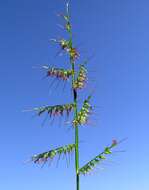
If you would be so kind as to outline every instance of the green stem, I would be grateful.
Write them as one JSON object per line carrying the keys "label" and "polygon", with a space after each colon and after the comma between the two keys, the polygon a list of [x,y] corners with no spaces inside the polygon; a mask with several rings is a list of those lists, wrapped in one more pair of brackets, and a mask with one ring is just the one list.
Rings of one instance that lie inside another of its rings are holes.
{"label": "green stem", "polygon": [[[76,189],[79,190],[79,133],[78,126],[75,126],[75,158],[76,174]],[[78,117],[77,116],[77,92],[74,88],[73,90],[74,102],[75,107],[74,105],[74,118]],[[72,64],[72,67],[74,67],[73,64],[74,66],[74,61]],[[74,76],[73,79],[72,81],[74,81]]]}
{"label": "green stem", "polygon": [[[75,158],[76,174],[76,190],[79,190],[79,133],[78,126],[75,126]],[[78,117],[77,116],[77,92],[74,88],[73,90],[73,94],[74,102],[75,107],[74,105],[74,118]],[[74,63],[71,59],[72,64],[72,68],[74,72],[75,71],[74,67]],[[72,82],[74,82],[74,76],[73,74]]]}
{"label": "green stem", "polygon": [[[79,132],[78,125],[76,125],[75,128],[75,160],[76,176],[76,190],[77,190],[81,189],[78,187],[80,186],[79,183]],[[73,84],[75,80],[75,62],[72,58],[71,56],[70,58],[70,62],[72,66],[73,75],[72,76],[72,85],[73,93],[74,109],[74,118],[78,117],[77,116],[78,109],[77,108],[77,90],[75,89],[73,89]],[[71,49],[72,47],[72,31],[70,31],[70,39]]]}

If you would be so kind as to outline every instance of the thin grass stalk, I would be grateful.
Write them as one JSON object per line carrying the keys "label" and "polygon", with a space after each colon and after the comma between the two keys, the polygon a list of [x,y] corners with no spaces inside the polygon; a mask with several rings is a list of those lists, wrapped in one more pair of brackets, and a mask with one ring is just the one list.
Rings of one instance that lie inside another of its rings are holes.
{"label": "thin grass stalk", "polygon": [[[75,161],[76,177],[76,190],[79,190],[80,188],[79,171],[79,132],[78,125],[76,125],[75,128]],[[70,56],[70,61],[72,68],[72,85],[73,95],[74,111],[74,120],[77,116],[78,112],[78,106],[77,93],[77,89],[75,89],[74,90],[73,85],[75,81],[75,61],[71,55]],[[73,46],[72,33],[72,28],[70,24],[69,34],[70,36],[70,47],[72,50]],[[69,25],[70,23],[70,18],[69,7],[68,7],[67,12],[69,20]],[[68,6],[70,5],[66,5]]]}
{"label": "thin grass stalk", "polygon": [[[79,132],[78,125],[76,125],[75,128],[75,146],[76,144],[75,149],[75,159],[76,175],[76,190],[79,190],[80,189],[79,178]],[[74,109],[74,119],[76,118],[78,113],[77,98],[77,90],[75,89],[73,89],[73,85],[75,80],[75,62],[70,55],[70,62],[72,66],[73,75],[72,76],[72,85],[73,93]],[[72,32],[70,32],[70,39],[72,45]]]}

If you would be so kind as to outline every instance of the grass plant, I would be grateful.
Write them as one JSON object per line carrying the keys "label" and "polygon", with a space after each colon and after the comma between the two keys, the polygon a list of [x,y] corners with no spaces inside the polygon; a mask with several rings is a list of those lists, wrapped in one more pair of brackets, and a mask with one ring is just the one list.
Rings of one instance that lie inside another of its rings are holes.
{"label": "grass plant", "polygon": [[60,159],[61,155],[66,156],[74,152],[75,158],[75,164],[76,186],[76,190],[80,190],[80,175],[85,175],[89,173],[99,164],[106,159],[108,155],[112,154],[112,149],[116,147],[119,143],[115,140],[112,141],[111,145],[104,148],[103,152],[99,153],[93,158],[84,165],[80,167],[79,148],[79,127],[84,125],[87,123],[91,113],[92,113],[93,108],[90,102],[93,95],[88,95],[85,100],[82,101],[82,106],[79,110],[78,97],[79,93],[87,84],[87,80],[88,80],[87,76],[88,70],[87,72],[86,64],[79,63],[80,54],[78,50],[74,45],[73,41],[72,26],[71,22],[70,7],[68,2],[66,5],[66,14],[60,14],[64,21],[64,28],[69,37],[67,39],[61,38],[63,39],[53,39],[51,40],[60,46],[61,50],[65,52],[68,56],[69,60],[68,69],[66,69],[55,67],[43,66],[47,77],[51,77],[55,78],[59,80],[66,81],[71,80],[70,92],[72,90],[72,103],[69,103],[61,105],[52,105],[40,107],[33,110],[40,116],[45,113],[48,113],[49,117],[62,116],[65,114],[70,115],[70,113],[73,114],[73,119],[71,123],[75,134],[75,138],[73,143],[68,145],[63,146],[32,156],[31,160],[36,164],[42,164],[52,160],[56,157]]}

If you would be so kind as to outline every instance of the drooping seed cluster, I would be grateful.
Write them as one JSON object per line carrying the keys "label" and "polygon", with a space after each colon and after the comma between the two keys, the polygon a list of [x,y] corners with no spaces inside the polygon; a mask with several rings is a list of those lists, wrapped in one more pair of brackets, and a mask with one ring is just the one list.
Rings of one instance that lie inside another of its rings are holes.
{"label": "drooping seed cluster", "polygon": [[67,155],[65,154],[69,154],[75,150],[75,144],[68,144],[70,145],[65,145],[65,146],[54,149],[40,154],[32,156],[31,161],[33,161],[35,163],[39,164],[47,162],[49,160],[53,160],[54,157],[58,155],[61,156],[62,154]]}
{"label": "drooping seed cluster", "polygon": [[59,105],[51,106],[47,106],[33,109],[36,111],[37,111],[39,116],[44,113],[46,112],[51,116],[49,117],[54,116],[59,116],[64,114],[64,111],[67,115],[68,116],[69,116],[71,111],[73,110],[74,106],[74,104],[72,103],[70,104]]}
{"label": "drooping seed cluster", "polygon": [[80,111],[78,113],[76,117],[73,121],[73,125],[74,127],[80,125],[86,124],[88,120],[89,115],[92,109],[92,107],[89,102],[91,97],[90,95],[84,102],[82,107]]}
{"label": "drooping seed cluster", "polygon": [[85,165],[81,168],[79,169],[79,173],[85,175],[92,171],[96,166],[98,164],[102,161],[106,159],[106,155],[111,154],[112,154],[112,153],[111,149],[117,145],[118,144],[116,140],[113,140],[112,145],[108,147],[105,148],[103,152],[98,155],[93,159],[90,161]]}
{"label": "drooping seed cluster", "polygon": [[87,75],[87,71],[85,67],[83,66],[85,65],[81,65],[80,68],[78,76],[76,80],[74,81],[73,86],[74,89],[82,89],[84,86],[87,80],[87,76],[85,75]]}
{"label": "drooping seed cluster", "polygon": [[47,76],[59,78],[58,79],[66,80],[65,81],[69,79],[69,77],[73,74],[72,70],[67,70],[59,68],[52,67],[52,68],[47,67]]}

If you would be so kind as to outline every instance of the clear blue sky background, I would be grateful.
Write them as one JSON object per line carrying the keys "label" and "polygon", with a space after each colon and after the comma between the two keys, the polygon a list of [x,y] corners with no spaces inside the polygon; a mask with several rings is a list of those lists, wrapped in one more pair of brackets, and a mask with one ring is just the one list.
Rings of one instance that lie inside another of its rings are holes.
{"label": "clear blue sky background", "polygon": [[[102,150],[105,146],[110,144],[113,138],[120,139],[127,137],[129,139],[118,146],[117,150],[124,150],[127,152],[119,153],[115,153],[102,165],[98,169],[93,175],[85,177],[81,177],[81,190],[99,189],[108,190],[149,190],[148,177],[149,166],[148,162],[149,152],[148,146],[149,102],[149,13],[149,1],[145,0],[111,0],[74,0],[71,5],[73,26],[74,30],[74,39],[82,57],[81,59],[94,55],[88,64],[91,80],[86,90],[90,92],[96,87],[95,94],[91,102],[96,106],[93,115],[90,120],[90,125],[85,127],[80,128],[80,137],[81,145],[80,164],[82,165]],[[71,101],[68,83],[63,93],[62,87],[63,83],[58,86],[55,92],[57,84],[53,85],[54,92],[51,94],[50,84],[50,80],[43,79],[44,73],[40,68],[41,65],[50,64],[60,66],[69,66],[65,58],[55,57],[60,48],[53,46],[49,43],[48,39],[58,36],[63,36],[64,31],[57,27],[57,23],[61,23],[61,19],[57,18],[56,14],[64,10],[64,1],[56,0],[47,0],[43,1],[37,0],[15,0],[11,1],[5,0],[0,0],[0,108],[0,189],[5,190],[44,190],[50,189],[75,190],[75,185],[73,159],[68,169],[65,160],[61,161],[57,169],[54,162],[51,167],[48,166],[43,168],[30,164],[23,163],[32,155],[61,145],[62,144],[72,143],[74,136],[74,130],[69,126],[59,126],[59,121],[51,126],[48,120],[43,127],[41,125],[44,118],[33,117],[31,112],[22,112],[22,110],[48,104],[62,103]],[[80,99],[85,96],[80,91]]]}

